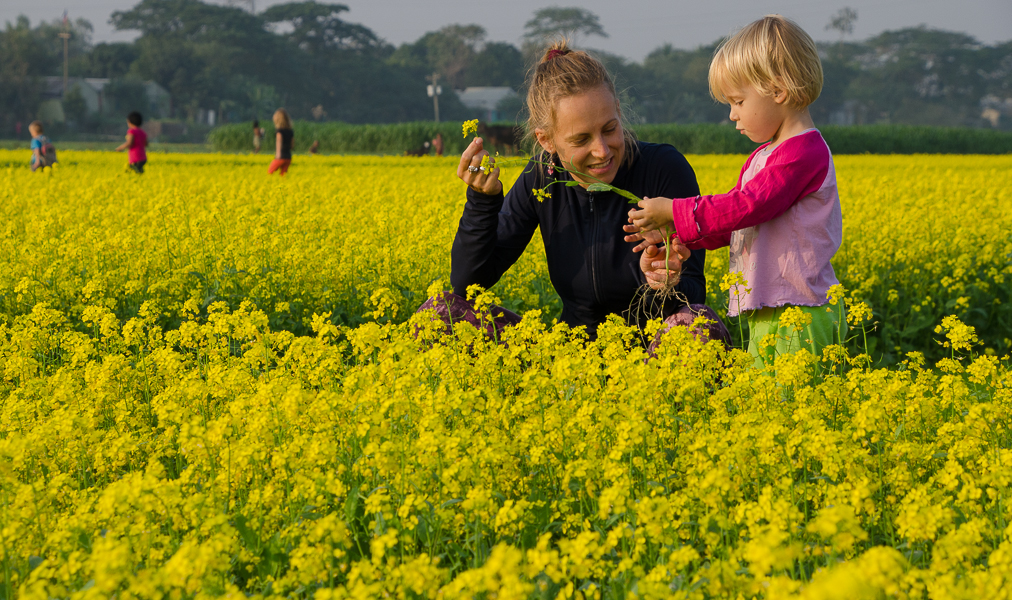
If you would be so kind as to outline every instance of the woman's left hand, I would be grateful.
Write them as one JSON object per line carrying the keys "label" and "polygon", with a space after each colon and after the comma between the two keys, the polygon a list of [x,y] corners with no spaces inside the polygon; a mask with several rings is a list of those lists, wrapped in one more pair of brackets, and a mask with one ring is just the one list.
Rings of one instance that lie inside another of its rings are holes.
{"label": "woman's left hand", "polygon": [[665,252],[663,248],[651,245],[644,250],[640,258],[640,267],[650,287],[654,289],[661,289],[671,279],[679,276],[682,269],[683,262],[689,258],[690,252],[686,247],[674,242],[670,245],[670,254],[667,261],[667,266],[665,270]]}
{"label": "woman's left hand", "polygon": [[[493,196],[503,192],[503,186],[499,178],[500,168],[494,165],[494,161],[483,147],[483,140],[479,137],[475,137],[462,154],[457,171],[457,176],[475,191],[483,194]],[[482,166],[484,157],[488,157],[488,163],[492,167],[490,172],[488,167]]]}
{"label": "woman's left hand", "polygon": [[624,236],[624,241],[632,243],[639,242],[639,244],[633,248],[633,252],[640,252],[644,250],[648,247],[664,243],[664,236],[660,231],[656,230],[643,231],[634,224],[623,225],[623,230],[630,235]]}

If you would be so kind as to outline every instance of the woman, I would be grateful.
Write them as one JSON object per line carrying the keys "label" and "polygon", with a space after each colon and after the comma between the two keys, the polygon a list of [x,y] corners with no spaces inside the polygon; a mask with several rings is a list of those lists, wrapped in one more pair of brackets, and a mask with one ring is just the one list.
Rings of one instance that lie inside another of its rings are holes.
{"label": "woman", "polygon": [[269,174],[279,171],[280,176],[284,176],[287,172],[291,164],[294,134],[289,113],[283,108],[278,108],[273,116],[273,121],[276,131],[275,156],[269,166],[268,173]]}
{"label": "woman", "polygon": [[[456,175],[468,185],[467,200],[452,249],[451,283],[457,296],[465,296],[468,285],[493,286],[522,253],[540,226],[552,282],[563,303],[561,319],[572,327],[585,326],[592,339],[608,314],[627,314],[659,255],[656,245],[640,244],[646,250],[638,258],[629,242],[642,240],[638,235],[622,236],[630,204],[614,192],[589,192],[586,187],[595,182],[606,182],[641,197],[652,197],[661,190],[684,197],[700,194],[694,173],[682,155],[672,146],[637,142],[625,126],[613,81],[601,62],[582,51],[571,51],[563,41],[549,49],[531,75],[528,87],[528,137],[534,139],[541,150],[505,197],[498,168],[482,169],[482,159],[488,154],[477,137],[462,154]],[[693,305],[705,303],[704,251],[691,251],[679,246],[667,265],[674,275],[681,274],[676,290]],[[665,317],[683,310],[683,319],[692,322],[685,303],[671,298],[661,309]],[[503,310],[496,325],[515,323],[517,317]],[[537,198],[534,190],[545,190],[551,197]],[[706,316],[720,323],[715,314],[706,307]],[[452,309],[450,318],[468,318]],[[575,180],[580,184],[570,187],[563,182]],[[463,298],[452,298],[458,309]]]}

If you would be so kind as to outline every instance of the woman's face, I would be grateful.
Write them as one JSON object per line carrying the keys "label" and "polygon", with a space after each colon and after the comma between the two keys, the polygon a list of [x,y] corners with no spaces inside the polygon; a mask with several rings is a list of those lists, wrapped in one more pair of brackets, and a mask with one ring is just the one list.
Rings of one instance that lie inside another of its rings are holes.
{"label": "woman's face", "polygon": [[564,167],[585,174],[573,173],[573,178],[588,185],[598,181],[611,184],[623,160],[625,150],[624,135],[617,100],[607,86],[603,85],[597,88],[574,96],[565,97],[557,101],[555,123],[550,136],[542,129],[535,129],[536,138],[546,151],[557,153]]}

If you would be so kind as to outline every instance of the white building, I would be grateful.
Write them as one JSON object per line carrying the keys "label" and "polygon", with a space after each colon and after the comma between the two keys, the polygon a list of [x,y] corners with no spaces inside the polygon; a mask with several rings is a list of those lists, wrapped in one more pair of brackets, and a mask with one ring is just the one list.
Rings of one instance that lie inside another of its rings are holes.
{"label": "white building", "polygon": [[[107,97],[105,89],[111,80],[107,78],[84,78],[74,77],[68,79],[67,92],[77,91],[84,100],[88,114],[110,114],[115,108]],[[51,122],[65,122],[63,78],[58,76],[43,77],[43,101],[39,109],[41,119]],[[169,92],[153,81],[145,81],[143,85],[150,105],[145,112],[145,118],[163,118],[168,116],[171,111],[171,98]]]}

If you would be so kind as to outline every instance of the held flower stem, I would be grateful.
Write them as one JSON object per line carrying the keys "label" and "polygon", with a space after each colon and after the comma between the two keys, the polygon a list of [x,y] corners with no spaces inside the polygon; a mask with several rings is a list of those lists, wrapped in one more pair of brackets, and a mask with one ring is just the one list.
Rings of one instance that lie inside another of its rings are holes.
{"label": "held flower stem", "polygon": [[[564,165],[557,165],[553,162],[547,162],[536,157],[516,160],[510,159],[500,159],[497,154],[496,161],[501,160],[498,166],[511,166],[523,159],[541,166],[557,169],[571,174],[580,176],[584,181],[573,180],[558,182],[570,187],[576,186],[587,183],[587,192],[613,192],[628,200],[628,204],[637,204],[641,199],[629,191],[602,181],[594,176]],[[671,254],[670,233],[666,228],[662,230],[665,253],[665,288],[670,283],[668,266]],[[482,158],[479,169],[490,173],[497,164],[487,155]],[[477,119],[462,123],[462,130],[465,138],[471,132],[477,133]],[[538,202],[551,197],[546,188],[533,191]]]}

